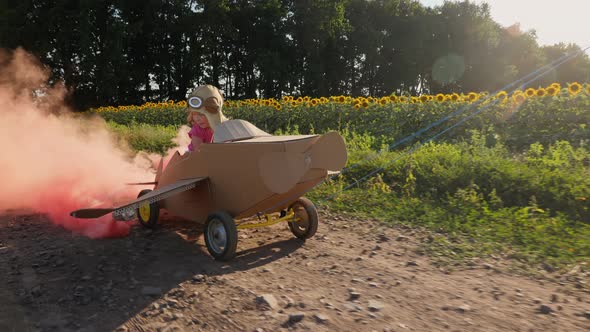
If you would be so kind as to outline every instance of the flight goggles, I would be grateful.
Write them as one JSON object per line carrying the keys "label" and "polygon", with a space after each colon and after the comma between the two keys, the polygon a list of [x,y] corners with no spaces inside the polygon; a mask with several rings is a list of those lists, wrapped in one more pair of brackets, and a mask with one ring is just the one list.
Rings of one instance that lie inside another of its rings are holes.
{"label": "flight goggles", "polygon": [[193,108],[197,108],[197,109],[201,107],[202,103],[202,99],[199,97],[195,96],[188,99],[188,104]]}

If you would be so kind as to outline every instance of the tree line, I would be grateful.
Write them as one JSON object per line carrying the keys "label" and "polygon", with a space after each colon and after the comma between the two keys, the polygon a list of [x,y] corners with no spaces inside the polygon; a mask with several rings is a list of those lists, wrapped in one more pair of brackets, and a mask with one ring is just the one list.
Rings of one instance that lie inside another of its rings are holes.
{"label": "tree line", "polygon": [[[278,98],[286,94],[315,96],[411,94],[449,92],[494,91],[570,52],[581,50],[576,44],[538,45],[534,31],[521,31],[518,25],[503,27],[492,19],[488,5],[469,2],[447,2],[435,8],[425,7],[415,0],[79,0],[0,0],[0,47],[8,49],[22,48],[38,57],[51,71],[50,84],[63,83],[70,89],[69,101],[79,109],[98,106],[122,104],[139,104],[147,101],[182,100],[194,85],[206,83],[222,88],[227,98]],[[543,78],[533,82],[533,86],[556,82],[590,81],[590,59],[584,54],[553,70]]]}

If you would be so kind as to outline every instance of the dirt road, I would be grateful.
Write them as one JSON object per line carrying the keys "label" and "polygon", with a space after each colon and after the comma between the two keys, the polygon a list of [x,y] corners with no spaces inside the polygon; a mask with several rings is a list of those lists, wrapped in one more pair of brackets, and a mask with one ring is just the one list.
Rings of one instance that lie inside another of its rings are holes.
{"label": "dirt road", "polygon": [[[153,231],[134,226],[128,238],[94,240],[70,233],[37,215],[2,215],[0,221],[0,331],[264,331],[297,330],[324,331],[590,331],[590,295],[569,282],[558,283],[516,276],[502,271],[500,261],[451,272],[441,270],[430,263],[429,258],[415,253],[422,237],[408,230],[389,228],[372,221],[346,219],[321,213],[320,227],[316,236],[306,242],[295,239],[285,225],[239,232],[238,257],[228,263],[215,262],[207,253],[201,231],[184,222],[165,219],[162,227]],[[590,273],[580,274],[588,280]],[[586,282],[578,277],[578,283]]]}

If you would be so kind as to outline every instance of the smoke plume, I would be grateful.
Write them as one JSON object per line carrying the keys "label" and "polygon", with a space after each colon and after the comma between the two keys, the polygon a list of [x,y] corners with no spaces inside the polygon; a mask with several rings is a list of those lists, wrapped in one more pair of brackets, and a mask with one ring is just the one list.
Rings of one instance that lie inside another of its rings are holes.
{"label": "smoke plume", "polygon": [[70,212],[79,208],[96,207],[112,207],[122,202],[134,199],[141,187],[124,185],[128,182],[138,182],[153,181],[155,172],[150,161],[122,149],[102,119],[77,116],[64,106],[65,89],[58,87],[47,87],[48,74],[34,58],[21,49],[10,53],[0,52],[0,211],[25,210],[45,214],[53,223],[93,238],[126,236],[130,227],[129,223],[115,222],[110,215],[97,219],[76,219],[69,216]]}

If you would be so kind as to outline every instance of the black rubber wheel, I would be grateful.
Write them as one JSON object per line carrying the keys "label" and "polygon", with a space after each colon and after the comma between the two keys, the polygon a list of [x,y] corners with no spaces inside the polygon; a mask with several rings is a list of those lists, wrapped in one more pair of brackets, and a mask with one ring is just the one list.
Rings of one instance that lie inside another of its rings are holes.
{"label": "black rubber wheel", "polygon": [[297,221],[292,222],[288,222],[289,230],[298,238],[305,240],[311,238],[317,232],[319,217],[315,206],[308,198],[301,197],[288,208],[293,209]]}
{"label": "black rubber wheel", "polygon": [[208,216],[204,231],[205,242],[209,252],[216,260],[227,261],[235,257],[236,253],[238,237],[236,225],[232,216],[226,212],[222,211],[212,213]]}
{"label": "black rubber wheel", "polygon": [[[160,210],[158,202],[155,202],[150,204],[146,203],[140,206],[137,210],[137,217],[140,225],[151,229],[155,228],[158,224],[159,216],[159,212]],[[148,189],[144,189],[138,194],[138,198],[143,196],[147,194],[153,190]]]}

